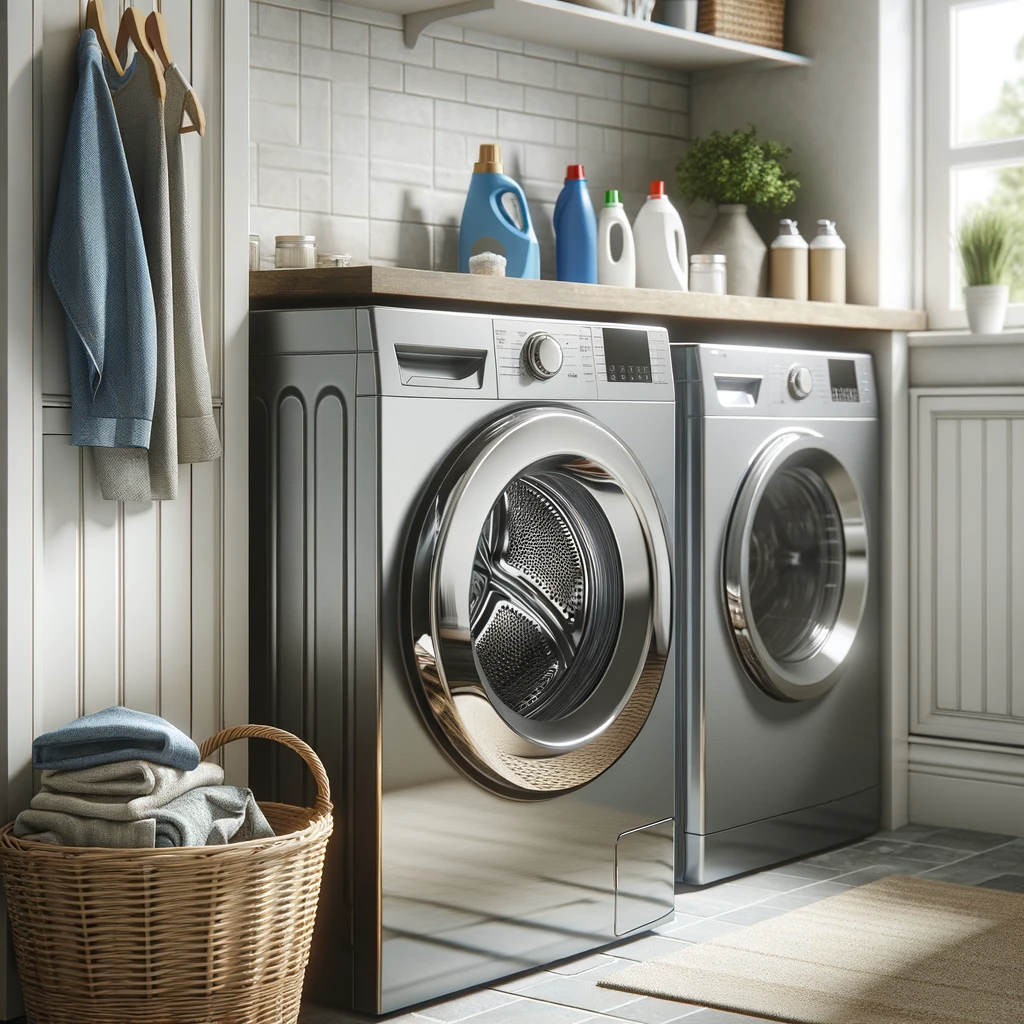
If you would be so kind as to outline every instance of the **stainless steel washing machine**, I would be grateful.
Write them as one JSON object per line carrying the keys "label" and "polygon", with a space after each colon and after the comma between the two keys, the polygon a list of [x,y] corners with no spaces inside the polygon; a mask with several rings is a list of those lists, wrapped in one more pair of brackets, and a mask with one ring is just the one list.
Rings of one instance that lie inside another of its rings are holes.
{"label": "stainless steel washing machine", "polygon": [[880,790],[880,627],[877,577],[879,457],[878,406],[870,355],[707,345],[677,345],[672,347],[678,394],[680,567],[678,667],[681,683],[678,753],[681,781],[677,814],[677,878],[697,886],[784,861],[872,833],[878,826]]}
{"label": "stainless steel washing machine", "polygon": [[[304,735],[326,760],[335,795],[336,815],[307,986],[313,1000],[379,1014],[580,953],[654,924],[673,909],[675,682],[670,661],[674,396],[667,332],[659,329],[383,308],[254,313],[251,317],[251,717]],[[261,796],[290,801],[311,796],[299,765],[274,749],[252,754],[252,780]]]}

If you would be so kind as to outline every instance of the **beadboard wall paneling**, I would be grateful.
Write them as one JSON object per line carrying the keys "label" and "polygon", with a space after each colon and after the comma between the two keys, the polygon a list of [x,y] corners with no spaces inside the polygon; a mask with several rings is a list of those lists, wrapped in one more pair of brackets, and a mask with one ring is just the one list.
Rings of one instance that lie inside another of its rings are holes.
{"label": "beadboard wall paneling", "polygon": [[913,622],[914,626],[912,677],[917,683],[910,731],[921,735],[1024,746],[1024,519],[1019,512],[1024,506],[1024,389],[984,389],[965,391],[961,389],[914,393],[913,521],[916,527]]}
{"label": "beadboard wall paneling", "polygon": [[651,178],[675,182],[675,167],[689,139],[689,75],[497,37],[440,23],[430,28],[411,51],[404,46],[400,16],[325,0],[282,0],[250,4],[250,228],[260,236],[263,255],[272,255],[275,234],[316,234],[320,251],[349,252],[356,260],[423,269],[457,270],[458,224],[480,143],[500,142],[506,171],[524,186],[541,246],[542,276],[554,277],[553,209],[569,163],[584,163],[596,208],[603,204],[604,189],[619,188],[631,217],[645,200]]}

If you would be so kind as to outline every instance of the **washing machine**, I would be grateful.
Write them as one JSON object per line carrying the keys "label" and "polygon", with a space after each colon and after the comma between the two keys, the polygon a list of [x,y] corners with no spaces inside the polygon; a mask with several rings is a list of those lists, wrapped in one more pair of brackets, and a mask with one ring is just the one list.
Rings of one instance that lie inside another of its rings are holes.
{"label": "washing machine", "polygon": [[880,792],[879,449],[878,402],[870,355],[711,345],[673,345],[673,361],[677,380],[680,566],[678,666],[680,682],[677,878],[698,886],[762,868],[870,834],[878,828]]}
{"label": "washing machine", "polygon": [[[305,993],[310,1000],[373,1013],[391,1011],[573,956],[653,925],[673,910],[675,680],[669,656],[674,495],[674,390],[667,333],[663,329],[377,307],[251,314],[251,717],[303,735],[326,761],[336,814]],[[287,752],[256,747],[251,754],[251,778],[261,797],[294,802],[313,798],[301,765]]]}

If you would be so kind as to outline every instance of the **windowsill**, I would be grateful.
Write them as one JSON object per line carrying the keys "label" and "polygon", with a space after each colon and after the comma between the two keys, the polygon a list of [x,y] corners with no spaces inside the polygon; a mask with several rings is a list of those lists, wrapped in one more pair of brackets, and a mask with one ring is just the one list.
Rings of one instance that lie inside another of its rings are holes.
{"label": "windowsill", "polygon": [[960,346],[965,347],[1024,344],[1024,328],[1009,328],[998,334],[973,334],[967,330],[941,330],[912,332],[908,332],[908,343],[911,348],[944,347]]}

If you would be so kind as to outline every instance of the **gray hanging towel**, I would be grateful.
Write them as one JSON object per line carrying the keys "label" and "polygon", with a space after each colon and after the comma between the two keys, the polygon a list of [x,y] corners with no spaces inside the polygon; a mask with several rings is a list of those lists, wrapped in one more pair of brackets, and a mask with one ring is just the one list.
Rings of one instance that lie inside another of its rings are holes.
{"label": "gray hanging towel", "polygon": [[175,405],[175,370],[173,328],[173,297],[169,197],[164,108],[144,61],[136,54],[123,76],[117,76],[109,66],[105,65],[128,167],[138,207],[152,285],[157,327],[157,371],[155,404],[149,449],[94,448],[97,472],[104,499],[145,501],[177,498],[178,485],[177,424]]}
{"label": "gray hanging towel", "polygon": [[165,73],[166,88],[165,119],[170,211],[175,377],[177,421],[178,463],[213,462],[222,455],[221,443],[213,413],[210,379],[207,365],[188,205],[181,127],[186,100],[192,88],[176,64],[170,64]]}

